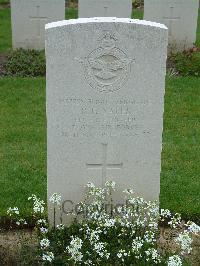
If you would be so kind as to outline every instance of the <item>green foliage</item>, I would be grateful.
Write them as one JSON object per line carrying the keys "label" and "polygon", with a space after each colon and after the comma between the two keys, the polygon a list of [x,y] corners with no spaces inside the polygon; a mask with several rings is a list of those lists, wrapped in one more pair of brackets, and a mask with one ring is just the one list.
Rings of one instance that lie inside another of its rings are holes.
{"label": "green foliage", "polygon": [[170,60],[178,73],[179,74],[183,76],[195,76],[200,77],[200,48],[194,48],[196,49],[191,49],[187,51],[184,51],[184,52],[171,55]]}
{"label": "green foliage", "polygon": [[11,22],[10,9],[8,8],[3,8],[1,9],[0,10],[0,53],[5,52],[7,52],[12,46],[12,39],[11,26]]}
{"label": "green foliage", "polygon": [[10,0],[0,0],[0,4],[6,4],[10,3]]}
{"label": "green foliage", "polygon": [[69,7],[68,7],[65,12],[65,15],[66,19],[77,19],[78,17],[78,9],[73,8]]}
{"label": "green foliage", "polygon": [[6,75],[12,76],[25,77],[29,77],[44,76],[46,71],[45,60],[45,56],[44,51],[27,50],[19,49],[14,51],[13,51],[9,54],[7,63],[5,65],[5,69]]}

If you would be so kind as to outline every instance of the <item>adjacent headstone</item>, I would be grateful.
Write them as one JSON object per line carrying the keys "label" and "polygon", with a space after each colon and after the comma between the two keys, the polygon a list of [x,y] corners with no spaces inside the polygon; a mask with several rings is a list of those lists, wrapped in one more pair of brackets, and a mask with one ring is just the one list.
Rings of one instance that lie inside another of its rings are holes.
{"label": "adjacent headstone", "polygon": [[169,30],[169,51],[181,51],[193,47],[196,40],[197,21],[198,17],[198,12],[199,0],[144,0],[144,20],[154,21],[165,24]]}
{"label": "adjacent headstone", "polygon": [[79,0],[79,18],[100,17],[112,17],[127,18],[131,18],[132,10],[132,0],[83,0]]}
{"label": "adjacent headstone", "polygon": [[65,19],[65,0],[11,0],[11,7],[12,29],[12,40],[13,48],[35,49],[38,50],[44,49],[45,45],[45,24],[47,23]]}
{"label": "adjacent headstone", "polygon": [[116,181],[118,186],[118,192],[122,192],[126,188],[133,187],[137,195],[144,196],[147,200],[159,199],[163,119],[165,80],[168,32],[164,25],[138,20],[111,18],[91,18],[63,21],[46,25],[47,92],[47,116],[48,196],[57,193],[61,194],[64,200],[71,200],[74,204],[83,199],[84,185],[88,182],[93,182],[97,185],[102,186],[110,179]]}

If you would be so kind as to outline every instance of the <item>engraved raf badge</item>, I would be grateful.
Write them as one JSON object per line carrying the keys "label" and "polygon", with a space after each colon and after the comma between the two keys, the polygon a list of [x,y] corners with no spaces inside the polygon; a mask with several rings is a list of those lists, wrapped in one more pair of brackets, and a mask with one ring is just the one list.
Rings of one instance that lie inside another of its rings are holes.
{"label": "engraved raf badge", "polygon": [[122,86],[127,80],[131,70],[131,64],[133,60],[128,59],[126,53],[117,47],[116,44],[117,38],[116,40],[115,36],[108,32],[106,32],[100,40],[99,47],[94,50],[83,60],[80,60],[84,67],[85,78],[90,86],[100,92],[106,92],[104,93],[113,92],[119,90]]}

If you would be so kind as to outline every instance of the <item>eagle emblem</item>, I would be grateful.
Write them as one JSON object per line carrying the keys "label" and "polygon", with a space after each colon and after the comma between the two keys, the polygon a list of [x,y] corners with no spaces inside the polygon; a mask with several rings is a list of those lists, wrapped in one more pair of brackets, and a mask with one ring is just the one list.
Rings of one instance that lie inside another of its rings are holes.
{"label": "eagle emblem", "polygon": [[120,49],[116,46],[117,39],[113,35],[108,32],[106,32],[100,40],[100,44],[98,48],[94,50],[82,61],[84,68],[85,78],[90,86],[100,92],[111,92],[119,90],[122,86],[127,80],[131,70],[131,63],[133,60],[128,59],[127,54]]}

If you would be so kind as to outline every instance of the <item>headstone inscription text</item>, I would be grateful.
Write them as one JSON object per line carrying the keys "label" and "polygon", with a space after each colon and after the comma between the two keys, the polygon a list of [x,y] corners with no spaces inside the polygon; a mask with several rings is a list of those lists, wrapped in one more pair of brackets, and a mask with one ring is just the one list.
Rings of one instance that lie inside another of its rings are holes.
{"label": "headstone inscription text", "polygon": [[[58,101],[64,106],[66,114],[76,108],[77,110],[76,115],[67,126],[68,127],[63,127],[58,137],[60,136],[68,138],[91,138],[100,136],[105,137],[121,137],[119,136],[133,137],[142,134],[150,134],[151,131],[149,127],[142,122],[145,117],[145,115],[141,108],[141,112],[138,114],[137,108],[144,106],[149,106],[149,109],[153,104],[153,102],[149,103],[147,99],[139,101],[131,100],[127,98],[121,99],[118,101],[109,101],[104,98],[95,100],[90,98],[63,98]],[[90,119],[88,120],[88,116]]]}
{"label": "headstone inscription text", "polygon": [[116,180],[118,186],[116,201],[120,199],[120,194],[125,188],[134,187],[137,195],[142,196],[149,200],[158,199],[160,186],[160,174],[164,101],[165,73],[165,68],[167,49],[167,29],[164,25],[142,21],[116,18],[92,18],[66,21],[48,24],[46,28],[47,91],[47,115],[48,179],[48,196],[56,192],[62,195],[64,200],[70,200],[76,203],[82,200],[84,189],[84,185],[88,182],[93,182],[101,187],[105,181],[112,179]]}

